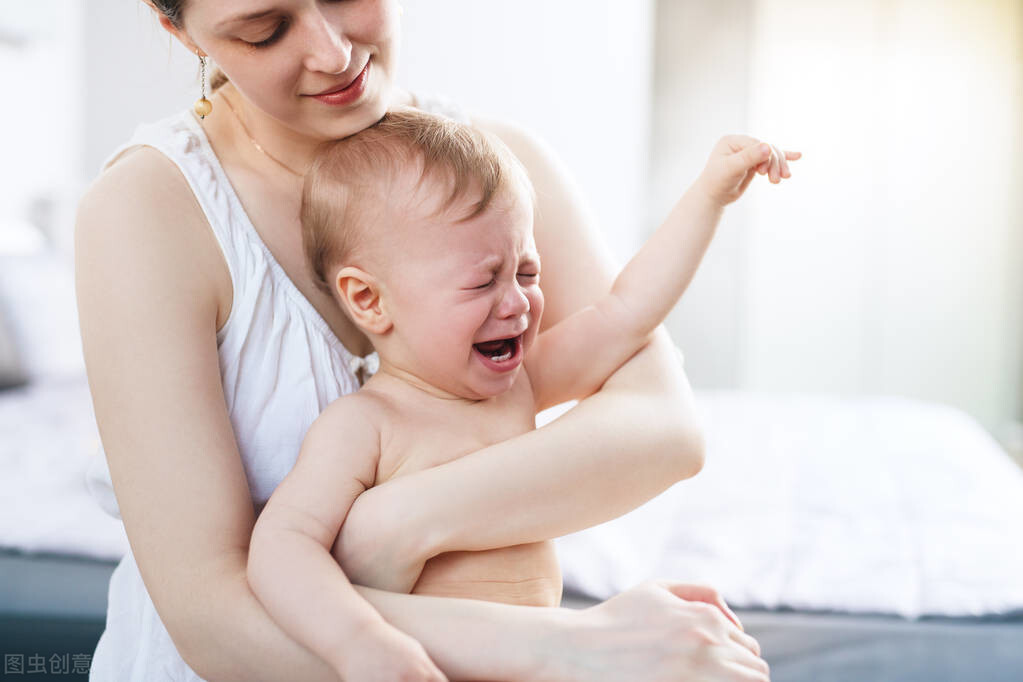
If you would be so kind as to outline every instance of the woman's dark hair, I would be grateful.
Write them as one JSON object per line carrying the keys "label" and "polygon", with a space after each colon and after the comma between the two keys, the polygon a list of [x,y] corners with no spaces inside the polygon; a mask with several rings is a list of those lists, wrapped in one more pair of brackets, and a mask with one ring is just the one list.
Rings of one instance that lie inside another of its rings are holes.
{"label": "woman's dark hair", "polygon": [[[182,17],[185,2],[187,0],[151,0],[153,6],[165,16],[176,28],[183,28]],[[210,87],[211,91],[215,91],[227,82],[228,78],[219,68],[215,68],[210,77]]]}
{"label": "woman's dark hair", "polygon": [[152,4],[171,21],[174,26],[180,28],[183,26],[181,21],[185,0],[151,0]]}

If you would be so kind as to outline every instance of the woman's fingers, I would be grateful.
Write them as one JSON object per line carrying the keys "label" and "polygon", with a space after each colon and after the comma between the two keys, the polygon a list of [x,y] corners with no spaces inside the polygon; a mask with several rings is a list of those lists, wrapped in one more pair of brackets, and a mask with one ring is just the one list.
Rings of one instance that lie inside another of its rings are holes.
{"label": "woman's fingers", "polygon": [[761,650],[757,640],[744,632],[738,631],[731,627],[728,631],[728,635],[731,639],[744,647],[757,656],[761,656]]}
{"label": "woman's fingers", "polygon": [[731,675],[727,679],[736,682],[770,682],[769,672],[764,672],[750,667],[734,661],[725,661],[720,665]]}
{"label": "woman's fingers", "polygon": [[729,660],[768,677],[770,673],[769,665],[761,657],[751,654],[746,648],[736,648],[734,647],[724,654]]}
{"label": "woman's fingers", "polygon": [[742,631],[742,625],[738,618],[727,605],[723,598],[714,588],[704,585],[681,584],[668,581],[658,581],[662,586],[678,597],[684,600],[702,602],[715,607]]}

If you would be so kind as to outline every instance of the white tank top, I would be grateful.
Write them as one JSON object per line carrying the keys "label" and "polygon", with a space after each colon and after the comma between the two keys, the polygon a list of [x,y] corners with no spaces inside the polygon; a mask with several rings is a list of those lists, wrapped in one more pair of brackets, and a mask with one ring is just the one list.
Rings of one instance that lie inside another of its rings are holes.
{"label": "white tank top", "polygon": [[[180,169],[201,206],[226,261],[233,288],[233,302],[229,317],[216,336],[225,399],[255,508],[260,509],[296,461],[303,436],[320,412],[332,401],[359,388],[358,369],[368,378],[378,367],[376,354],[358,358],[345,348],[322,317],[289,278],[253,227],[195,115],[189,110],[138,127],[129,141],[110,154],[103,169],[131,147],[147,144],[163,153]],[[93,655],[90,680],[97,682],[132,680],[190,682],[201,680],[179,655],[153,606],[130,549],[113,572],[109,586],[106,628]],[[100,448],[87,473],[87,486],[99,505],[111,515],[121,518],[104,453]],[[416,97],[419,108],[467,122],[466,114],[444,99]]]}

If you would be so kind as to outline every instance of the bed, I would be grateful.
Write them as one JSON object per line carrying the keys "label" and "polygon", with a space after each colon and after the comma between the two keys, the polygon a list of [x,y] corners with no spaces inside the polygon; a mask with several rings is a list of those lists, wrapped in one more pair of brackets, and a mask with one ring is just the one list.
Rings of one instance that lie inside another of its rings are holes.
{"label": "bed", "polygon": [[[698,391],[697,398],[709,453],[703,472],[620,519],[556,540],[566,582],[565,607],[584,607],[652,576],[714,585],[761,643],[775,681],[882,680],[1023,680],[1023,472],[968,415],[950,407],[897,397]],[[44,273],[48,284],[7,305],[29,378],[0,390],[0,632],[7,675],[33,674],[37,680],[83,673],[103,627],[109,575],[128,546],[121,523],[98,508],[86,489],[84,472],[97,455],[99,441],[77,340],[71,276],[65,264],[35,261],[18,268],[0,267],[0,304],[17,276]]]}

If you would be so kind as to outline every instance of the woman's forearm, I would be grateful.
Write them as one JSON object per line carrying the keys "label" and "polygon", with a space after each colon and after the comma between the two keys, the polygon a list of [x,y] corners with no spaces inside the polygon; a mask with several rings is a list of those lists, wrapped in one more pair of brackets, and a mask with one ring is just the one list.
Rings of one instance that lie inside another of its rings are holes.
{"label": "woman's forearm", "polygon": [[[541,680],[544,661],[548,660],[546,647],[552,646],[569,615],[558,609],[514,606],[489,602],[392,593],[356,586],[357,590],[374,606],[388,623],[421,642],[432,659],[451,680]],[[250,590],[243,565],[217,583],[216,604],[209,604],[190,631],[188,643],[176,642],[184,658],[200,676],[212,682],[301,680],[305,682],[338,682],[338,678],[326,663],[288,637],[274,622]]]}
{"label": "woman's forearm", "polygon": [[566,648],[560,634],[568,632],[575,612],[567,609],[514,605],[477,600],[403,594],[355,586],[389,623],[419,641],[432,659],[451,680],[494,680],[542,682],[551,678],[545,670],[557,651]]}
{"label": "woman's forearm", "polygon": [[273,682],[283,680],[302,680],[306,682],[339,682],[339,678],[327,663],[289,637],[272,619],[249,587],[244,560],[240,566],[227,568],[219,577],[209,576],[202,583],[210,589],[206,602],[190,617],[185,642],[175,638],[175,644],[184,659],[200,677],[211,682]]}
{"label": "woman's forearm", "polygon": [[366,539],[397,533],[412,554],[422,557],[455,550],[476,551],[550,539],[616,518],[659,494],[674,483],[697,473],[703,464],[703,444],[694,413],[692,395],[675,349],[661,330],[658,337],[617,372],[601,390],[546,427],[494,445],[441,466],[399,477],[364,493],[354,505],[342,533]]}

